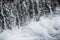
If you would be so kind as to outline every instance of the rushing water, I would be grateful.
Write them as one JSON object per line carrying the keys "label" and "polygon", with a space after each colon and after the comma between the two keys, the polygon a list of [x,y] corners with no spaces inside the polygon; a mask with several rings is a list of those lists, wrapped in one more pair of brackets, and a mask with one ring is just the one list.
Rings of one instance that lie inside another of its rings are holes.
{"label": "rushing water", "polygon": [[22,27],[20,26],[19,30],[16,25],[16,27],[12,27],[12,30],[7,30],[9,29],[2,31],[4,32],[0,33],[0,40],[60,40],[60,21],[59,23],[60,19],[59,20],[60,16],[60,15],[53,15],[52,17],[48,17],[42,16],[40,20],[40,21],[37,22],[33,20],[29,23],[28,24],[28,25]]}
{"label": "rushing water", "polygon": [[60,11],[60,6],[58,4],[56,0],[55,1],[54,3],[54,1],[44,0],[22,0],[24,1],[20,0],[21,1],[17,0],[19,1],[16,0],[12,3],[8,2],[7,4],[6,1],[0,2],[0,40],[60,40],[60,13],[59,9]]}

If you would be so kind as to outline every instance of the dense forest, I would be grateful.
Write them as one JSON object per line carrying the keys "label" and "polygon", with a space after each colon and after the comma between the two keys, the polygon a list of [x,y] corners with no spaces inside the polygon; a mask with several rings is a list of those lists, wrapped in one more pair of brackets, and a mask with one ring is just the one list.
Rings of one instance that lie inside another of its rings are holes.
{"label": "dense forest", "polygon": [[11,27],[19,26],[18,27],[20,26],[27,25],[27,22],[31,21],[31,19],[36,20],[34,21],[39,21],[41,16],[45,15],[48,16],[50,14],[56,14],[55,11],[56,6],[59,6],[60,4],[60,0],[0,0],[0,29],[13,29]]}

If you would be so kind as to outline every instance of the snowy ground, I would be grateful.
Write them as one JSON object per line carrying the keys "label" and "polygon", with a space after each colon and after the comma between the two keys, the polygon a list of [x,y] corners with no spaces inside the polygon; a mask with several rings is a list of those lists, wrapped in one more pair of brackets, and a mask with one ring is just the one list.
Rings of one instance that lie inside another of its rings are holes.
{"label": "snowy ground", "polygon": [[0,40],[60,40],[60,15],[51,15],[48,17],[43,16],[39,19],[41,20],[37,22],[33,20],[29,23],[28,24],[27,26],[22,27],[18,28],[20,29],[14,28],[11,30],[4,30],[4,32],[0,33]]}

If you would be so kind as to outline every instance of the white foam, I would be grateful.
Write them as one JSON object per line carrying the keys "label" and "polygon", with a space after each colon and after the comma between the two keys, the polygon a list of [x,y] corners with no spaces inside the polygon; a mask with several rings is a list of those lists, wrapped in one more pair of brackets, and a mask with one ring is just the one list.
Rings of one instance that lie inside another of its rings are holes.
{"label": "white foam", "polygon": [[[56,28],[58,27],[56,26],[60,26],[60,16],[59,15],[55,15],[53,18],[53,16],[49,18],[49,17],[42,16],[40,19],[41,20],[37,22],[33,20],[26,26],[22,27],[18,29],[16,28],[11,29],[13,30],[6,30],[2,33],[0,35],[0,40],[33,40],[37,39],[38,40],[42,39],[46,38],[44,39],[48,40],[47,37],[52,39],[56,39],[49,34],[56,34],[60,32],[53,28],[57,27]],[[41,34],[42,36],[43,37],[40,36]]]}

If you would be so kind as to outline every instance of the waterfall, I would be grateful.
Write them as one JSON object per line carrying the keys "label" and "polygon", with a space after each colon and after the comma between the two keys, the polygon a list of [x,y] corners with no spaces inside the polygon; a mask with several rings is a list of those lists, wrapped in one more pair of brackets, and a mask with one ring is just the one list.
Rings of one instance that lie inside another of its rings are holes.
{"label": "waterfall", "polygon": [[60,16],[59,11],[60,13],[59,9],[60,11],[60,5],[58,1],[59,0],[0,0],[0,40],[60,40],[60,21],[59,23],[60,19]]}

